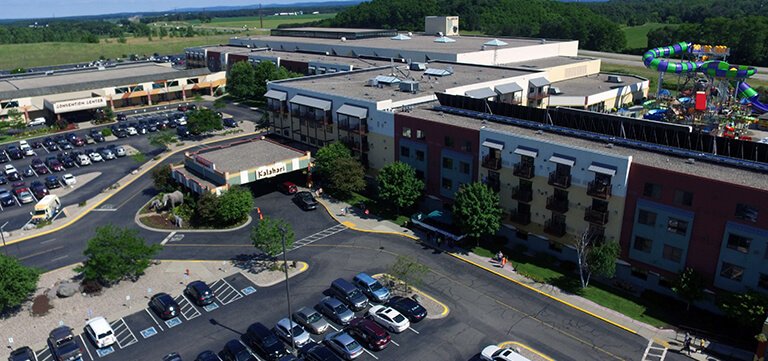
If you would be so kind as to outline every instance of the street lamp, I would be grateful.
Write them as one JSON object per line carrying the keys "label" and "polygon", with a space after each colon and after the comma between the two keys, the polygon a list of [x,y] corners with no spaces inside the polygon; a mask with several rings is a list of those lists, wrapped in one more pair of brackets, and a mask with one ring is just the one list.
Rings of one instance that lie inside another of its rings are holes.
{"label": "street lamp", "polygon": [[8,256],[8,251],[6,246],[6,242],[4,236],[4,227],[10,222],[6,222],[1,226],[0,227],[0,237],[2,240],[3,246],[6,256]]}
{"label": "street lamp", "polygon": [[288,280],[289,280],[287,259],[286,242],[286,231],[282,224],[279,228],[281,232],[281,236],[283,253],[285,280],[285,285],[287,301],[288,310],[289,330],[289,334],[291,339],[291,343],[292,349],[295,354],[296,348],[293,329],[294,325],[292,318],[291,302],[290,297],[290,292]]}

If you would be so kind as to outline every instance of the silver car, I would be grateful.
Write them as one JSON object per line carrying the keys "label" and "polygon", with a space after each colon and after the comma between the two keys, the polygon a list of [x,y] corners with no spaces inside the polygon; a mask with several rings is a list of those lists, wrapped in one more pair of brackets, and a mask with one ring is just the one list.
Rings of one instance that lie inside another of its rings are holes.
{"label": "silver car", "polygon": [[324,340],[327,346],[331,348],[341,356],[347,360],[351,360],[359,356],[363,353],[363,347],[352,337],[347,332],[344,331],[327,334]]}
{"label": "silver car", "polygon": [[113,151],[111,149],[107,148],[103,148],[99,150],[99,151],[103,159],[107,160],[111,160],[115,159],[115,155]]}
{"label": "silver car", "polygon": [[314,310],[308,307],[303,307],[293,314],[293,319],[302,326],[309,331],[316,334],[322,334],[328,329],[329,325],[327,321],[323,318],[321,314]]}
{"label": "silver car", "polygon": [[288,318],[282,318],[276,325],[274,329],[275,333],[284,340],[287,344],[291,345],[291,334],[293,337],[293,342],[296,347],[300,347],[310,341],[310,335],[299,323],[290,321]]}
{"label": "silver car", "polygon": [[318,305],[318,310],[333,321],[339,324],[344,325],[348,324],[354,316],[354,312],[349,309],[346,305],[337,299],[333,297],[325,297]]}

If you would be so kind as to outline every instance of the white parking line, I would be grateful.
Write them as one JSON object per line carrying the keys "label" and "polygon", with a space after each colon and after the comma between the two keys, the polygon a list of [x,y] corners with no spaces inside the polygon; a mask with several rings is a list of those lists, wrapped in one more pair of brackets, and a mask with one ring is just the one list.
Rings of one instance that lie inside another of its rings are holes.
{"label": "white parking line", "polygon": [[[49,349],[47,348],[43,350],[38,354],[38,353],[35,354],[35,358],[39,361],[46,361],[51,358],[52,358],[52,354],[51,354]],[[46,357],[42,358],[41,359],[41,355],[43,355],[46,354]]]}
{"label": "white parking line", "polygon": [[169,233],[167,237],[161,242],[161,245],[165,245],[176,233],[174,230],[173,232]]}
{"label": "white parking line", "polygon": [[330,327],[337,332],[340,330],[334,326],[335,325],[329,323],[329,327]]}
{"label": "white parking line", "polygon": [[375,359],[378,360],[379,358],[375,355],[369,351],[367,349],[363,348],[363,351]]}
{"label": "white parking line", "polygon": [[152,314],[150,310],[148,308],[144,310],[147,312],[147,313],[152,319],[160,329],[162,332],[163,330],[163,329],[160,325],[160,324],[155,318]]}
{"label": "white parking line", "polygon": [[408,329],[417,334],[421,334],[419,332],[414,329],[410,327],[408,327]]}
{"label": "white parking line", "polygon": [[[116,339],[118,346],[122,349],[135,343],[139,341],[132,332],[132,330],[128,327],[123,318],[121,318],[118,320],[113,322],[111,325],[115,334]],[[127,332],[130,338],[125,337],[122,341],[130,341],[125,344],[121,343],[121,337]]]}
{"label": "white parking line", "polygon": [[192,304],[186,297],[182,295],[183,296],[177,296],[176,300],[179,305],[180,311],[182,315],[188,320],[195,318],[201,315],[201,314]]}
{"label": "white parking line", "polygon": [[395,341],[390,339],[390,342],[396,346],[399,346],[397,347],[401,346],[396,342]]}
{"label": "white parking line", "polygon": [[[214,285],[220,281],[223,283],[217,287],[216,286],[212,287],[216,298],[222,305],[226,305],[239,299],[244,296],[239,292],[224,279],[223,278],[218,281],[214,283]],[[225,290],[226,292],[221,291]]]}
{"label": "white parking line", "polygon": [[39,174],[35,171],[33,167],[29,166],[29,169],[31,169],[33,173],[33,175],[34,173],[36,177],[39,177]]}
{"label": "white parking line", "polygon": [[94,360],[90,351],[86,343],[81,334],[79,337],[83,346],[87,352],[90,359],[93,360]]}

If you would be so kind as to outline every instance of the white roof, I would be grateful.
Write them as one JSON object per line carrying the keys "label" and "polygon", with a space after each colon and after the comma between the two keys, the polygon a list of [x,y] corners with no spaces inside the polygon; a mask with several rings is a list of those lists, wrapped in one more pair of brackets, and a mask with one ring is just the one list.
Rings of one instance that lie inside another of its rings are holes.
{"label": "white roof", "polygon": [[101,334],[106,333],[113,330],[104,317],[95,317],[86,322],[86,325],[90,326],[92,330],[93,330],[95,334]]}

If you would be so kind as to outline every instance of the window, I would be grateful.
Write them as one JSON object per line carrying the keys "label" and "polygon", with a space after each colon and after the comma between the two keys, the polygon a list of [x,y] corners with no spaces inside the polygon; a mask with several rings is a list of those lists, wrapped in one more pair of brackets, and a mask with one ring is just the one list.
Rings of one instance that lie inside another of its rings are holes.
{"label": "window", "polygon": [[115,94],[121,94],[130,92],[128,87],[120,87],[115,89]]}
{"label": "window", "polygon": [[452,180],[448,178],[442,178],[442,188],[446,190],[451,190],[453,187]]}
{"label": "window", "polygon": [[459,168],[461,173],[466,174],[470,174],[470,164],[466,162],[461,161],[459,164]]}
{"label": "window", "polygon": [[724,278],[739,282],[741,281],[744,273],[744,268],[727,262],[722,262],[720,276]]}
{"label": "window", "polygon": [[416,160],[419,161],[424,161],[425,159],[425,155],[424,151],[420,150],[416,150],[415,155]]}
{"label": "window", "polygon": [[673,203],[677,205],[687,206],[691,206],[692,204],[693,197],[693,193],[687,191],[679,190],[675,190]]}
{"label": "window", "polygon": [[168,87],[175,87],[179,85],[179,81],[177,80],[173,80],[175,81],[172,81],[168,83]]}
{"label": "window", "polygon": [[756,222],[758,217],[759,211],[755,207],[745,204],[738,203],[736,207],[735,217],[739,219],[746,220],[752,222]]}
{"label": "window", "polygon": [[462,151],[469,152],[473,151],[472,150],[472,142],[467,140],[468,141],[464,141],[464,143],[462,147]]}
{"label": "window", "polygon": [[687,231],[688,222],[674,218],[670,217],[668,221],[668,227],[667,229],[669,232],[681,235],[686,235]]}
{"label": "window", "polygon": [[400,157],[407,158],[411,157],[410,156],[410,148],[409,148],[405,146],[401,146],[400,149]]}
{"label": "window", "polygon": [[138,92],[143,91],[145,90],[143,85],[138,85],[132,88],[131,92]]}
{"label": "window", "polygon": [[647,280],[648,276],[648,271],[634,267],[631,267],[631,275],[634,277],[639,278],[637,279]]}
{"label": "window", "polygon": [[661,198],[661,185],[656,184],[652,183],[645,183],[643,193],[644,196],[652,198],[657,199]]}
{"label": "window", "polygon": [[423,130],[417,129],[416,132],[416,139],[423,140],[426,138],[425,132]]}
{"label": "window", "polygon": [[444,139],[444,145],[447,147],[453,147],[454,143],[453,138],[452,138],[449,136],[445,136]]}
{"label": "window", "polygon": [[165,88],[165,84],[161,83],[153,83],[152,85],[152,89],[163,89]]}
{"label": "window", "polygon": [[650,253],[652,246],[653,241],[650,239],[644,237],[638,236],[636,236],[634,242],[634,249],[640,251],[648,253]]}
{"label": "window", "polygon": [[759,288],[766,289],[768,289],[768,275],[760,273],[759,279],[757,284]]}
{"label": "window", "polygon": [[745,237],[738,235],[733,234],[729,234],[727,242],[727,248],[732,249],[738,251],[742,253],[748,253],[750,248],[751,240],[750,238]]}
{"label": "window", "polygon": [[194,84],[198,84],[199,80],[196,78],[191,78],[187,79],[187,84],[189,85]]}
{"label": "window", "polygon": [[416,177],[421,180],[423,180],[425,179],[425,175],[423,171],[421,170],[416,170]]}
{"label": "window", "polygon": [[411,128],[405,127],[403,127],[402,130],[402,137],[411,138]]}
{"label": "window", "polygon": [[442,162],[442,167],[445,169],[453,169],[453,158],[443,157]]}
{"label": "window", "polygon": [[666,244],[665,243],[663,250],[663,255],[662,255],[664,259],[678,263],[681,261],[682,257],[682,250],[683,249]]}
{"label": "window", "polygon": [[641,209],[638,214],[638,223],[644,225],[655,226],[657,214],[656,213]]}

